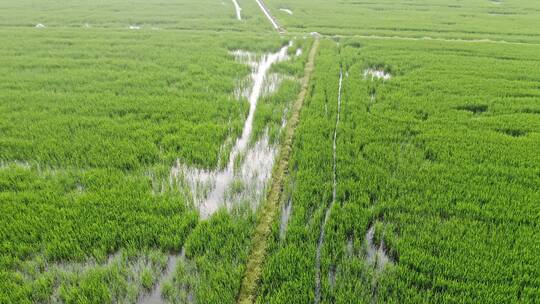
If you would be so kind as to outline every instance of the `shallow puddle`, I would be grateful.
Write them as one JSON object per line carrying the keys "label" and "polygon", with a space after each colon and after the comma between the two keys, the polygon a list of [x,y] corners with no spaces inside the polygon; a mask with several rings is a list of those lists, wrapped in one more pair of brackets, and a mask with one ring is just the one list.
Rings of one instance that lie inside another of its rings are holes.
{"label": "shallow puddle", "polygon": [[376,245],[374,242],[375,226],[371,225],[366,234],[366,259],[369,264],[375,266],[378,271],[382,271],[386,265],[390,260],[385,251],[384,241],[381,240],[380,244]]}
{"label": "shallow puddle", "polygon": [[181,253],[176,255],[169,255],[166,268],[163,272],[157,283],[154,287],[151,293],[143,296],[139,302],[139,303],[144,304],[157,304],[166,303],[162,296],[162,287],[163,283],[172,278],[176,269],[179,260],[184,258],[185,255],[183,247]]}
{"label": "shallow puddle", "polygon": [[171,186],[178,182],[187,184],[190,190],[193,201],[198,208],[202,218],[207,218],[222,207],[231,208],[236,203],[248,200],[253,208],[263,195],[266,184],[270,177],[274,159],[277,153],[277,148],[270,144],[267,132],[251,147],[247,146],[252,134],[254,117],[258,101],[264,92],[276,91],[279,77],[267,79],[269,70],[273,64],[286,59],[288,46],[284,46],[278,53],[265,54],[256,61],[257,56],[251,53],[243,51],[235,51],[231,53],[240,61],[252,67],[251,81],[252,85],[248,99],[250,106],[248,116],[245,122],[241,136],[236,141],[231,151],[227,166],[220,170],[207,170],[190,167],[182,164],[178,161],[171,170],[170,179]]}
{"label": "shallow puddle", "polygon": [[385,80],[383,81],[388,80],[392,77],[390,73],[385,72],[384,70],[370,69],[366,69],[363,74],[365,79],[371,78],[371,80],[380,79]]}
{"label": "shallow puddle", "polygon": [[292,199],[289,199],[286,204],[285,203],[282,207],[280,223],[280,238],[281,240],[285,239],[286,232],[288,224],[289,219],[292,211]]}

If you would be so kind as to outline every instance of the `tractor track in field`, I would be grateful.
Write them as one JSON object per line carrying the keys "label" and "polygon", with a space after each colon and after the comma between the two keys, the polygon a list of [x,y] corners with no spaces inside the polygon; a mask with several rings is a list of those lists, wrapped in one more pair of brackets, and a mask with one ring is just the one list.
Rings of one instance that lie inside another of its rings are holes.
{"label": "tractor track in field", "polygon": [[280,26],[276,19],[271,13],[269,9],[263,1],[264,0],[255,0],[262,11],[267,18],[271,23],[274,29],[280,33],[280,34],[284,34],[286,32],[284,28]]}
{"label": "tractor track in field", "polygon": [[237,20],[241,21],[242,19],[241,14],[241,10],[242,10],[237,0],[232,0],[233,4],[234,5],[236,14]]}
{"label": "tractor track in field", "polygon": [[369,39],[392,40],[415,41],[428,41],[447,42],[456,43],[454,42],[471,43],[488,43],[499,44],[518,45],[522,45],[539,46],[540,43],[534,42],[530,42],[508,41],[504,40],[484,39],[473,39],[451,38],[441,38],[428,36],[420,37],[411,37],[392,35],[393,36],[373,35],[359,35],[353,34],[349,35],[335,34],[337,35],[327,34],[319,34],[320,35],[327,38],[356,38]]}
{"label": "tractor track in field", "polygon": [[237,303],[242,304],[254,303],[256,296],[256,291],[261,274],[267,248],[267,239],[270,233],[271,227],[280,208],[280,204],[283,192],[283,184],[288,173],[288,167],[291,156],[295,130],[298,124],[301,110],[308,92],[308,88],[310,79],[315,66],[314,63],[320,40],[316,38],[313,42],[305,68],[301,86],[301,90],[293,106],[291,116],[285,128],[285,136],[279,152],[279,157],[273,172],[271,186],[267,196],[266,201],[261,211],[256,228],[253,234],[251,248],[244,275],[237,298]]}
{"label": "tractor track in field", "polygon": [[332,200],[326,210],[323,222],[321,224],[320,233],[316,253],[316,266],[315,273],[316,271],[315,284],[315,296],[314,303],[316,304],[320,303],[321,283],[321,251],[324,244],[325,234],[325,228],[331,214],[331,211],[336,201],[337,197],[337,176],[336,172],[337,162],[337,136],[340,119],[342,92],[343,73],[342,68],[340,68],[339,85],[338,93],[337,106],[336,122],[333,137],[333,183]]}

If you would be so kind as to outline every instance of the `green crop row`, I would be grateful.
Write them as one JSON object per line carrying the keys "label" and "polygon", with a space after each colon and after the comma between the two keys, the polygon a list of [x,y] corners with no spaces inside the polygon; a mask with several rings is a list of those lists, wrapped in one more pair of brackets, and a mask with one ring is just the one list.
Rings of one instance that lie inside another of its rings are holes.
{"label": "green crop row", "polygon": [[[340,66],[344,72],[340,123],[337,130],[337,198],[326,225],[321,257],[321,303],[450,303],[507,303],[512,302],[533,303],[540,297],[540,244],[537,236],[540,220],[539,165],[540,119],[537,102],[540,97],[538,72],[539,48],[534,46],[489,45],[430,41],[420,42],[343,39],[322,42],[311,89],[297,133],[285,200],[292,203],[291,214],[283,234],[280,221],[275,223],[258,296],[258,303],[307,303],[315,301],[316,250],[325,213],[332,199],[332,143],[336,120]],[[367,233],[374,226],[373,244],[389,259],[387,265],[370,260]],[[393,76],[385,81],[365,76],[366,69],[382,69]]]}

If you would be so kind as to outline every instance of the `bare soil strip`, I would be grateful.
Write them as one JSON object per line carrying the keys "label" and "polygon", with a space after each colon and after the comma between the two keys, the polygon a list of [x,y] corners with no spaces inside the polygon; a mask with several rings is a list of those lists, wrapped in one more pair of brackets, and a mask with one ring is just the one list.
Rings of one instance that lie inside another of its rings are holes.
{"label": "bare soil strip", "polygon": [[179,259],[183,259],[185,255],[183,247],[181,253],[173,255],[169,255],[166,269],[163,272],[162,276],[158,280],[157,284],[154,287],[150,294],[146,295],[140,299],[139,303],[144,304],[160,304],[165,303],[165,299],[163,299],[162,294],[162,286],[164,282],[170,279],[174,276],[174,271],[176,271],[177,264]]}
{"label": "bare soil strip", "polygon": [[254,303],[256,296],[257,285],[261,275],[263,263],[266,255],[267,243],[267,239],[271,229],[272,224],[280,207],[281,198],[283,193],[283,186],[292,152],[292,146],[294,138],[294,133],[299,121],[299,115],[308,91],[309,80],[314,69],[314,62],[319,43],[318,38],[313,43],[305,69],[301,90],[293,107],[291,116],[285,128],[285,136],[280,151],[278,162],[273,173],[271,187],[268,193],[267,199],[265,204],[262,208],[258,224],[254,232],[252,239],[252,246],[245,273],[242,281],[237,299],[237,303],[243,304]]}

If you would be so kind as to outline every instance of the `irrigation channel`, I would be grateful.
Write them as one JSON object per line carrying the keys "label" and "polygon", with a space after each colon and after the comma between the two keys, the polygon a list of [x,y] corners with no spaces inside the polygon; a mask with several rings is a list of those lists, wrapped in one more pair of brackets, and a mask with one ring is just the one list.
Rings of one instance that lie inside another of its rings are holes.
{"label": "irrigation channel", "polygon": [[266,5],[262,0],[256,0],[257,3],[261,9],[264,14],[271,23],[274,29],[278,31],[281,34],[285,33],[285,32],[284,28],[281,27],[277,21],[270,12],[270,11]]}
{"label": "irrigation channel", "polygon": [[257,284],[260,278],[267,247],[267,239],[271,229],[272,224],[280,207],[280,203],[283,193],[283,183],[286,176],[290,158],[292,154],[292,146],[296,127],[299,121],[301,109],[308,91],[308,86],[314,67],[315,58],[319,44],[319,40],[315,39],[311,48],[301,84],[301,90],[293,106],[290,118],[285,128],[284,138],[281,147],[277,164],[272,177],[271,187],[264,205],[261,211],[258,223],[253,235],[251,249],[243,279],[240,288],[237,303],[246,304],[255,302]]}
{"label": "irrigation channel", "polygon": [[241,10],[242,10],[237,1],[238,0],[232,0],[233,3],[235,8],[237,19],[241,21],[242,19],[241,14]]}
{"label": "irrigation channel", "polygon": [[[258,62],[255,55],[244,51],[236,51],[232,53],[240,61],[248,63],[252,68],[251,80],[252,84],[248,100],[250,105],[248,116],[244,123],[242,134],[237,140],[230,153],[228,164],[224,169],[208,170],[190,167],[182,164],[178,161],[171,171],[171,184],[174,188],[175,181],[180,185],[185,182],[190,190],[193,202],[198,208],[202,218],[206,219],[222,207],[231,208],[238,201],[243,198],[258,202],[264,194],[265,186],[271,175],[272,168],[276,153],[276,149],[270,146],[267,134],[250,149],[248,144],[252,134],[254,118],[258,102],[265,88],[265,83],[270,69],[273,64],[287,59],[288,44],[278,52],[263,55]],[[241,197],[236,193],[228,191],[235,180],[239,180],[245,185],[244,189],[252,191],[249,193],[240,193]],[[273,84],[267,84],[268,90],[272,90]],[[235,168],[240,158],[240,168]]]}
{"label": "irrigation channel", "polygon": [[325,233],[325,228],[330,216],[333,207],[336,201],[337,191],[337,175],[336,171],[337,163],[337,136],[340,119],[342,90],[343,73],[342,68],[340,68],[339,79],[339,85],[337,103],[337,108],[336,121],[335,128],[333,136],[333,183],[332,200],[325,212],[324,220],[321,225],[319,238],[316,251],[316,263],[315,294],[315,298],[314,303],[318,304],[320,301],[321,279],[321,251],[324,243]]}

